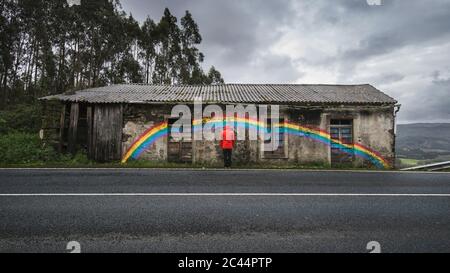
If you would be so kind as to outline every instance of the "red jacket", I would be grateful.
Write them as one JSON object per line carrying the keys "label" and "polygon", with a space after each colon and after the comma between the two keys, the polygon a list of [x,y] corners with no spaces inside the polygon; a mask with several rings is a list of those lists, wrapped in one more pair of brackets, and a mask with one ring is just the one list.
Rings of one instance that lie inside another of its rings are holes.
{"label": "red jacket", "polygon": [[227,127],[226,126],[223,130],[222,135],[222,139],[220,143],[221,148],[224,150],[229,150],[233,149],[235,140],[235,136],[234,132],[231,128]]}

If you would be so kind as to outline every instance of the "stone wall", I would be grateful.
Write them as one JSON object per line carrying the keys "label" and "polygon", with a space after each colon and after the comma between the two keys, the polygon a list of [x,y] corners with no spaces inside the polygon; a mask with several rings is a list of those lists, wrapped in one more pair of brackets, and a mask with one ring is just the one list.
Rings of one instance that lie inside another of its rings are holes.
{"label": "stone wall", "polygon": [[[170,115],[172,107],[169,105],[151,105],[153,104],[143,105],[129,104],[124,107],[124,116],[123,121],[124,125],[122,139],[122,149],[123,153],[126,153],[128,149],[135,140],[148,129],[165,121]],[[167,138],[162,138],[157,141],[143,153],[140,159],[146,160],[165,161],[167,158]]]}
{"label": "stone wall", "polygon": [[[288,158],[289,162],[302,165],[329,165],[329,147],[323,144],[305,137],[290,135],[288,141],[289,145],[288,152]],[[305,109],[297,109],[292,107],[285,110],[289,122],[310,128],[324,130],[328,131],[328,123],[322,109],[309,110]]]}
{"label": "stone wall", "polygon": [[[394,114],[394,110],[391,106],[385,108],[377,108],[360,110],[355,114],[354,123],[354,134],[355,136],[354,141],[367,147],[368,147],[377,152],[384,158],[388,160],[392,167],[396,158],[394,153],[395,149]],[[357,159],[355,162],[355,166],[371,166],[370,162]]]}
{"label": "stone wall", "polygon": [[[357,143],[369,148],[377,152],[393,166],[395,155],[394,153],[395,149],[394,145],[395,139],[394,124],[395,126],[394,108],[393,106],[349,107],[342,106],[340,107],[330,108],[325,111],[328,119],[334,119],[351,118],[353,121],[353,137],[354,143]],[[372,167],[372,163],[370,161],[357,157],[356,156],[354,163],[354,167]]]}
{"label": "stone wall", "polygon": [[[378,107],[360,106],[308,107],[280,106],[281,116],[290,122],[325,131],[329,131],[330,119],[353,118],[353,135],[354,141],[377,151],[384,157],[392,162],[394,158],[394,111],[393,106]],[[321,165],[330,165],[330,146],[301,136],[288,135],[287,141],[286,157],[277,159],[265,158],[261,150],[262,140],[253,140],[237,141],[233,154],[233,160],[235,164],[244,165],[249,163],[276,164]],[[124,124],[122,142],[123,153],[125,153],[135,139],[149,128],[167,120],[171,115],[172,105],[147,104],[149,105],[125,105],[124,110]],[[221,165],[223,157],[218,141],[193,141],[192,147],[193,151],[192,162],[205,165]],[[167,161],[167,138],[161,138],[142,154],[141,159],[163,161]],[[354,162],[354,167],[371,166],[370,162],[357,158]]]}

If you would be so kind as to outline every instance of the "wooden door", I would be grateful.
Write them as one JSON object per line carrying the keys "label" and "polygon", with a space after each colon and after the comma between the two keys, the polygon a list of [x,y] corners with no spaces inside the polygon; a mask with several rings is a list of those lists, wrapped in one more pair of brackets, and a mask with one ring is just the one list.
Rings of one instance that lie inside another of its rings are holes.
{"label": "wooden door", "polygon": [[[170,133],[169,134],[167,148],[168,162],[181,163],[192,163],[192,150],[193,146],[191,140],[176,140],[171,137]],[[173,123],[177,120],[171,119],[169,119],[168,124],[168,128],[169,132],[171,132],[172,127]]]}

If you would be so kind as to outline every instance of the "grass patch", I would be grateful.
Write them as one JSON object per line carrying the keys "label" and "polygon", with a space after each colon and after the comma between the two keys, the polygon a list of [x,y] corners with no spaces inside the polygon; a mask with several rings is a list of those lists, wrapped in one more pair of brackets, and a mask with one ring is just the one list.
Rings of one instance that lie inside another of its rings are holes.
{"label": "grass patch", "polygon": [[40,140],[38,136],[34,134],[30,134],[18,132],[14,132],[0,136],[0,164],[30,164],[38,162],[46,162],[58,157],[57,153],[50,147],[46,147],[42,145]]}
{"label": "grass patch", "polygon": [[[187,164],[140,160],[135,161],[133,160],[123,164],[119,162],[103,163],[99,163],[89,160],[85,153],[80,152],[74,156],[65,154],[60,154],[51,147],[43,145],[37,134],[33,134],[17,131],[6,134],[0,134],[0,167],[7,168],[125,168],[168,168],[191,169],[222,169],[224,165],[220,162],[208,164]],[[284,162],[276,163],[265,163],[234,164],[233,169],[300,169],[304,169],[323,170],[327,169],[336,170],[365,170],[362,168],[355,168],[350,165],[337,168],[331,168],[329,164],[319,162],[307,164],[297,164]]]}
{"label": "grass patch", "polygon": [[[217,169],[225,169],[221,163],[204,165],[200,164],[174,163],[142,160],[137,161],[133,161],[123,164],[119,162],[103,163],[99,163],[87,160],[83,154],[80,158],[71,158],[68,156],[60,161],[38,162],[34,162],[23,164],[0,164],[0,167],[5,168],[103,168],[140,169],[196,169],[200,170]],[[285,170],[363,170],[379,170],[374,168],[353,168],[349,167],[333,168],[327,165],[319,164],[311,164],[301,165],[297,164],[273,165],[257,163],[252,164],[236,165],[230,169],[237,170],[252,169],[256,170],[260,169]]]}
{"label": "grass patch", "polygon": [[409,167],[416,166],[420,165],[421,161],[421,160],[406,158],[400,158],[399,161],[400,159],[400,163],[402,166]]}
{"label": "grass patch", "polygon": [[44,145],[37,134],[33,134],[18,131],[0,135],[0,167],[49,167],[53,166],[57,167],[68,166],[82,166],[91,167],[95,166],[95,163],[87,159],[87,156],[81,152],[73,156],[69,155],[60,154],[52,147]]}

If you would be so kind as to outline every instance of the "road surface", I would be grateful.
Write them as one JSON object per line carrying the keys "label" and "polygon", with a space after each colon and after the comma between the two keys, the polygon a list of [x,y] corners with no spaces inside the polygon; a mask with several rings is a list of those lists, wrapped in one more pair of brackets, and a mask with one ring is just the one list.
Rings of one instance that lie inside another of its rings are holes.
{"label": "road surface", "polygon": [[381,245],[381,252],[450,252],[450,173],[424,173],[264,170],[134,170],[130,169],[92,170],[11,170],[0,170],[0,252],[68,252],[65,247],[70,240],[80,242],[82,252],[367,252],[367,242],[376,241]]}

